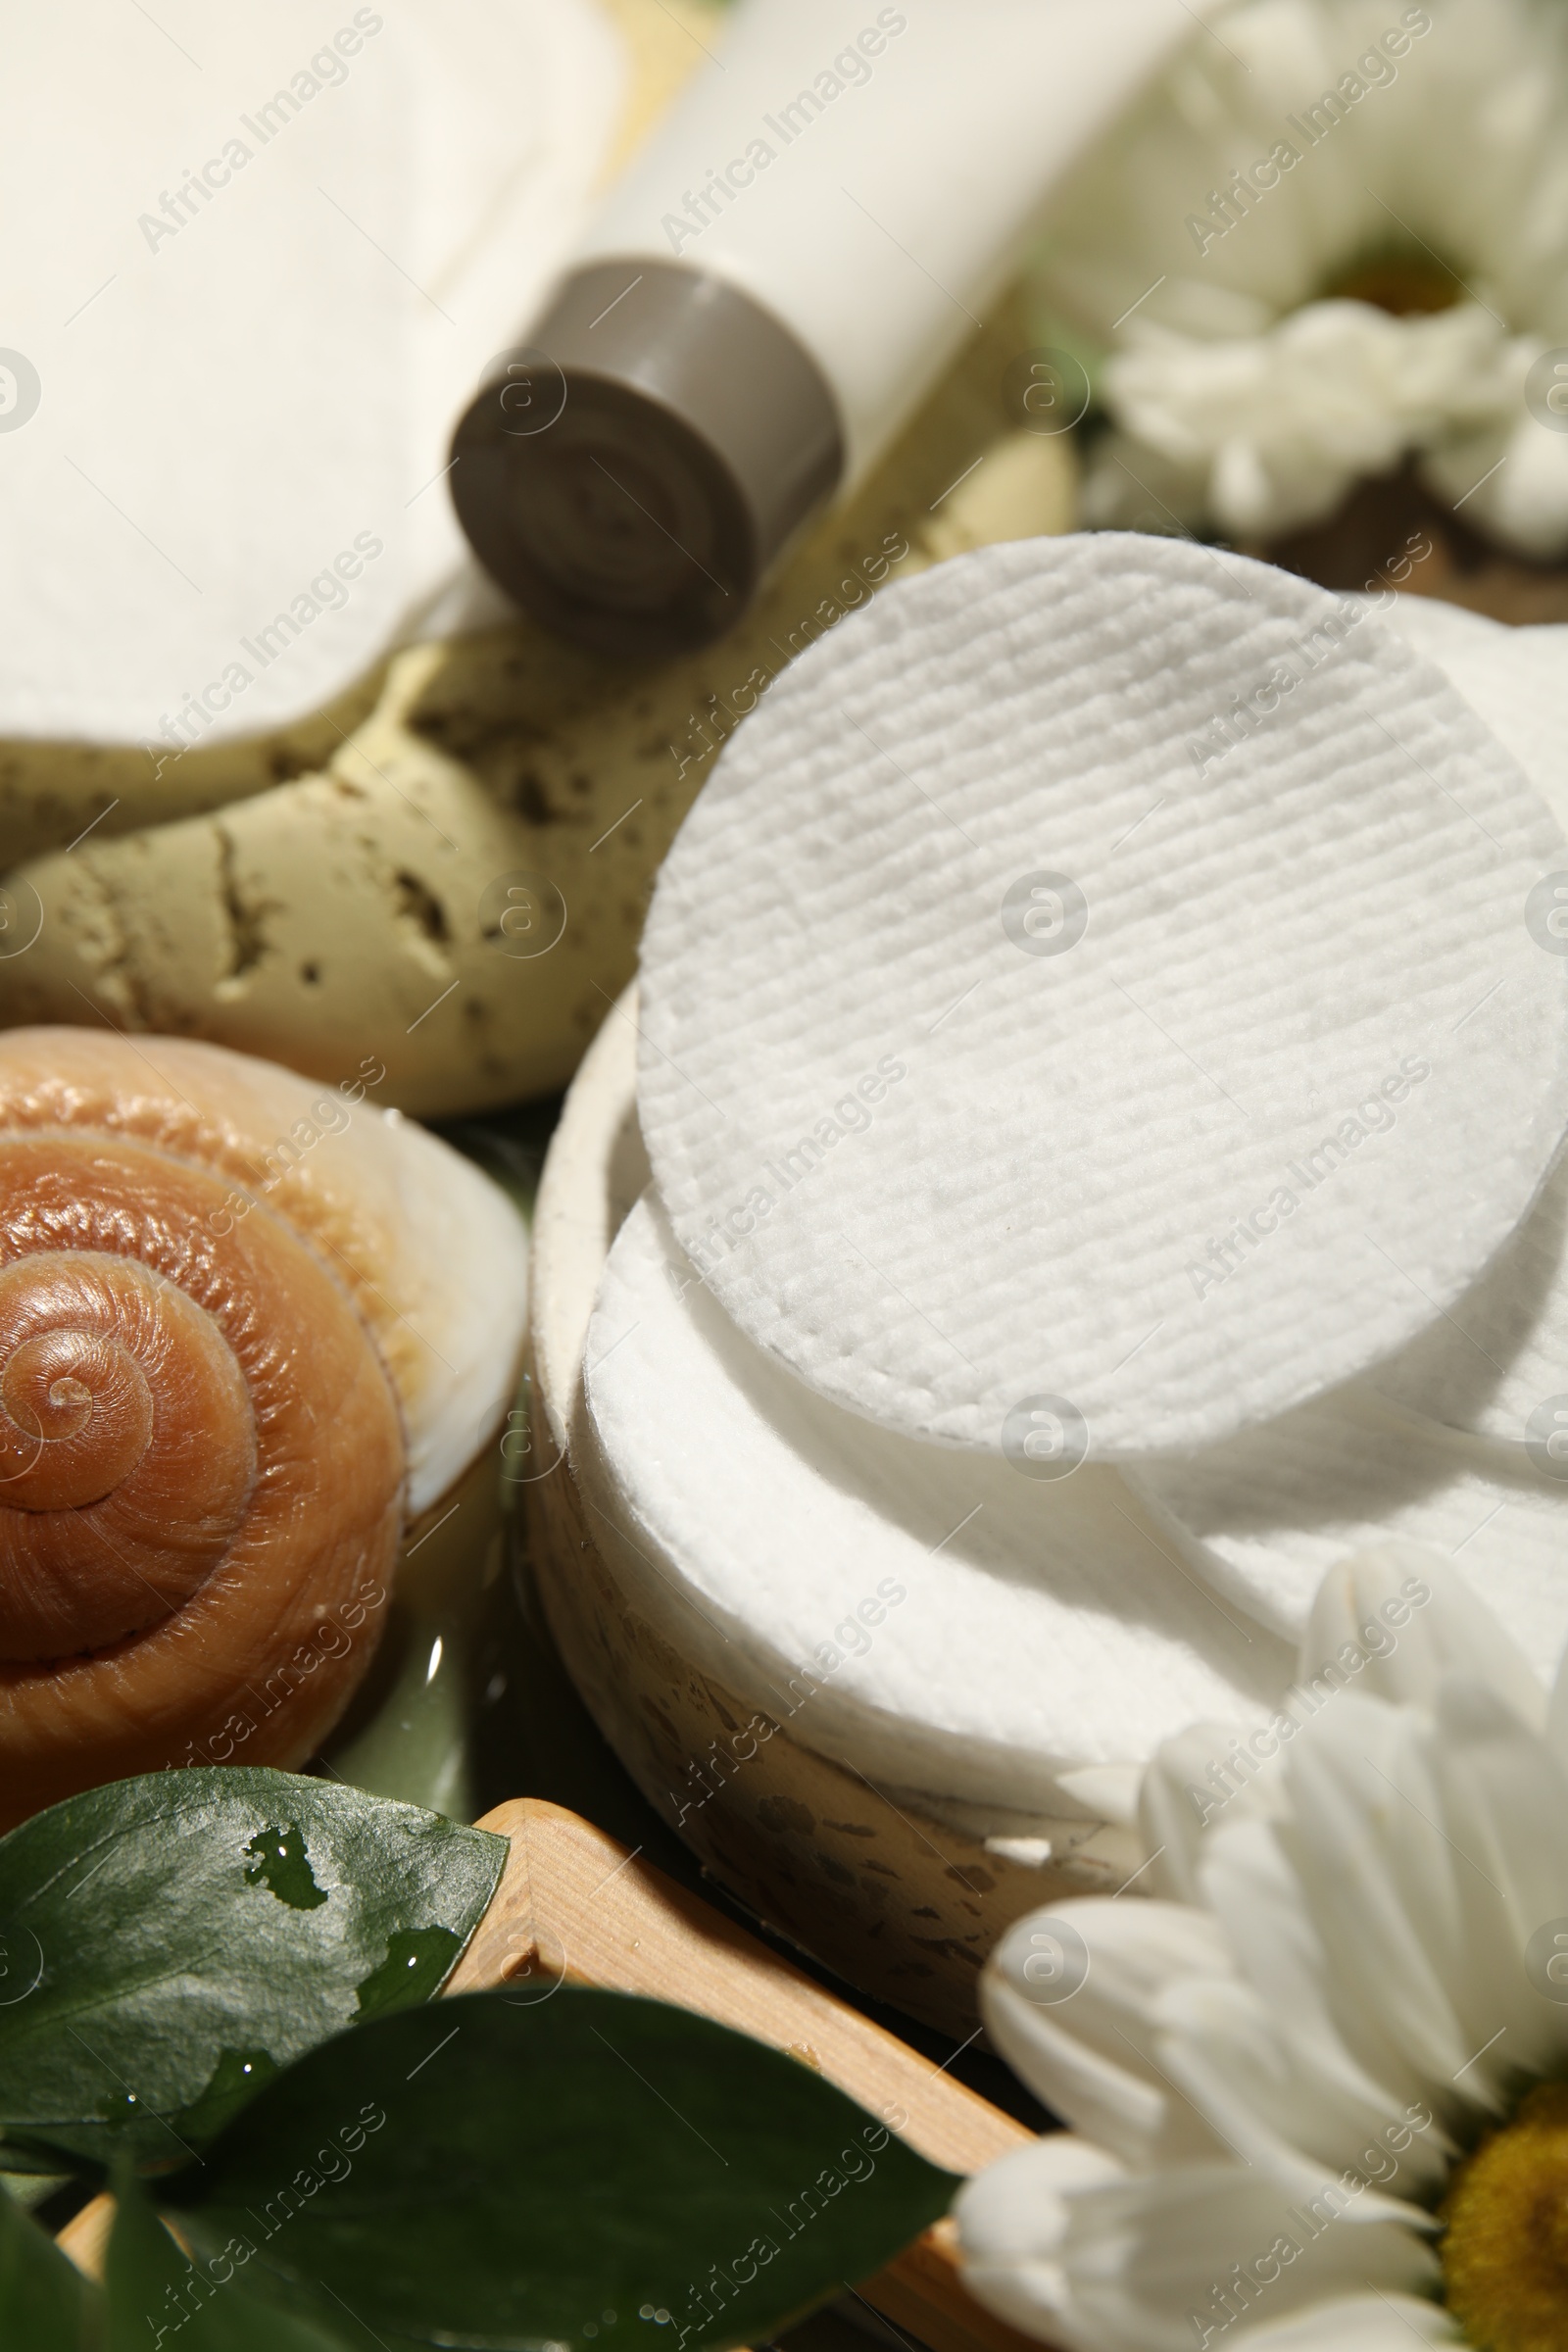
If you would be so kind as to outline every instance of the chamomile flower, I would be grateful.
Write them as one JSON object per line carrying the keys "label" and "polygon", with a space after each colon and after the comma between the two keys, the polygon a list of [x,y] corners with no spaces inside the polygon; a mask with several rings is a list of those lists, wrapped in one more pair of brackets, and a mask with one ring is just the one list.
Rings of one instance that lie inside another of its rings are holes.
{"label": "chamomile flower", "polygon": [[1173,66],[1078,174],[1054,210],[1038,272],[1045,305],[1104,353],[1101,391],[1114,427],[1098,446],[1086,489],[1090,521],[1202,523],[1242,539],[1260,540],[1325,517],[1356,480],[1417,457],[1427,486],[1492,536],[1538,560],[1568,550],[1568,368],[1552,372],[1568,337],[1568,9],[1544,0],[1224,0]]}
{"label": "chamomile flower", "polygon": [[1498,2352],[1560,2352],[1568,2337],[1568,1685],[1548,1698],[1496,1624],[1442,1558],[1392,1545],[1348,1564],[1326,1581],[1302,1645],[1301,1681],[1269,1731],[1247,1740],[1199,1726],[1162,1749],[1145,1779],[1141,1809],[1156,1898],[1071,1902],[1018,1923],[989,1962],[981,2003],[992,2036],[1026,2082],[1070,2125],[976,2177],[956,2208],[970,2287],[1017,2328],[1081,2352],[1409,2352],[1412,2342]]}

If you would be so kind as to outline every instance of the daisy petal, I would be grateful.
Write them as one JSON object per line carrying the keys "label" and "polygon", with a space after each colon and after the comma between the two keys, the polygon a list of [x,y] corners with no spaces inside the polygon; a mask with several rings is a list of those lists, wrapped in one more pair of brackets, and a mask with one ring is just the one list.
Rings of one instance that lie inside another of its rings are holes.
{"label": "daisy petal", "polygon": [[1545,1736],[1546,1743],[1560,1767],[1568,1768],[1568,1650],[1560,1662],[1548,1702]]}
{"label": "daisy petal", "polygon": [[[1145,1772],[1139,1802],[1139,1829],[1150,1860],[1149,1890],[1189,1905],[1201,1902],[1199,1870],[1204,1831],[1261,1771],[1260,1745],[1265,1755],[1278,1750],[1278,1739],[1267,1732],[1249,1740],[1244,1726],[1200,1722],[1161,1743]],[[1279,1784],[1278,1773],[1259,1783],[1259,1797],[1265,1803],[1268,1787]]]}
{"label": "daisy petal", "polygon": [[1444,1681],[1458,1673],[1484,1682],[1533,1729],[1542,1727],[1545,1694],[1522,1653],[1466,1583],[1435,1549],[1398,1539],[1358,1552],[1329,1572],[1322,1583],[1301,1639],[1299,1680],[1304,1688],[1349,1643],[1365,1658],[1358,1685],[1360,1691],[1396,1704],[1432,1705]]}
{"label": "daisy petal", "polygon": [[1446,2170],[1446,2148],[1430,2131],[1431,2110],[1420,2104],[1413,2115],[1352,2062],[1338,2036],[1299,2019],[1285,2018],[1252,1987],[1214,1978],[1191,1978],[1174,1983],[1158,2007],[1165,2026],[1159,2052],[1168,2071],[1240,2158],[1274,2180],[1293,2202],[1308,2204],[1334,2182],[1352,2190],[1360,2219],[1379,2217],[1421,2227],[1425,2219],[1419,2201],[1440,2188]]}
{"label": "daisy petal", "polygon": [[1504,2088],[1520,2070],[1557,2072],[1568,2055],[1568,2013],[1540,1963],[1539,1950],[1560,1930],[1568,1950],[1568,1776],[1542,1740],[1530,1734],[1494,1696],[1479,1685],[1455,1682],[1440,1697],[1431,1751],[1448,1833],[1466,1864],[1464,2010],[1471,2043],[1460,2087],[1480,2102],[1499,2103]]}
{"label": "daisy petal", "polygon": [[1010,1928],[991,1956],[981,1986],[981,2012],[992,2038],[1009,2064],[1047,2105],[1072,2127],[1135,2167],[1179,2156],[1225,2154],[1223,2146],[1158,2066],[1152,2003],[1170,1977],[1228,1975],[1229,1963],[1217,1924],[1199,1910],[1153,1900],[1091,1898],[1029,1915]]}
{"label": "daisy petal", "polygon": [[1021,2330],[1069,2344],[1077,2352],[1077,2340],[1070,2334],[1065,2278],[1056,2256],[1067,2234],[1066,2195],[1071,2191],[1107,2185],[1125,2178],[1122,2167],[1104,2151],[1066,2132],[1054,2133],[990,2166],[961,2189],[953,2207],[967,2285],[980,2301]]}
{"label": "daisy petal", "polygon": [[1420,1740],[1428,1718],[1341,1690],[1294,1740],[1287,1768],[1292,1818],[1271,1826],[1243,1820],[1223,1822],[1211,1835],[1200,1875],[1245,1976],[1279,2012],[1343,2044],[1358,2065],[1401,2107],[1446,2083],[1471,2051],[1446,1984],[1461,1948],[1460,1895],[1452,1881],[1457,1862],[1438,1821],[1441,1804]]}
{"label": "daisy petal", "polygon": [[1501,424],[1467,437],[1455,446],[1431,451],[1420,470],[1435,489],[1454,504],[1464,503],[1467,518],[1494,538],[1537,561],[1559,559],[1568,534],[1568,438],[1556,431],[1544,431],[1527,415],[1508,432]]}
{"label": "daisy petal", "polygon": [[1079,2352],[1192,2352],[1192,2347],[1237,2340],[1231,2329],[1279,2326],[1325,2304],[1380,2293],[1415,2295],[1437,2283],[1437,2260],[1417,2233],[1388,2222],[1355,2220],[1348,2199],[1324,2199],[1316,2212],[1291,2206],[1279,2191],[1238,2168],[1219,2164],[1177,2166],[1151,2177],[1065,2183],[1048,2173],[1040,2181],[1040,2237],[1023,2253],[1030,2189],[1019,2156],[1004,2161],[1014,2175],[993,2204],[990,2172],[969,2184],[958,2201],[960,2233],[979,2258],[965,2276],[980,2298],[1018,2324]]}
{"label": "daisy petal", "polygon": [[1429,2300],[1401,2294],[1380,2294],[1337,2299],[1317,2304],[1280,2324],[1246,2329],[1236,2340],[1235,2352],[1411,2352],[1411,2343],[1432,2347],[1462,2346],[1467,2339],[1446,2311]]}

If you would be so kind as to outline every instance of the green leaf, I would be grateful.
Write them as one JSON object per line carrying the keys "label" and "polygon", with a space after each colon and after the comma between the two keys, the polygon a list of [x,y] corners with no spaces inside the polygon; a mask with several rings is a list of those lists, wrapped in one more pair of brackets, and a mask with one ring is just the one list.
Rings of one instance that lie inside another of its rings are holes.
{"label": "green leaf", "polygon": [[119,1783],[59,1804],[0,1838],[0,2140],[15,2150],[57,2151],[102,2168],[126,2149],[144,2166],[178,2166],[282,2067],[352,2023],[428,1999],[446,1979],[492,1896],[507,1855],[507,1841],[347,1788],[259,1768],[193,1768]]}
{"label": "green leaf", "polygon": [[[245,2265],[226,2255],[194,2264],[177,2246],[150,2205],[132,2168],[127,2164],[116,2174],[117,2210],[106,2260],[109,2352],[154,2352],[166,2342],[183,2352],[345,2352],[347,2337],[335,2329],[292,2317],[254,2295]],[[0,2298],[0,2320],[9,2317],[9,2308]]]}
{"label": "green leaf", "polygon": [[329,2291],[391,2352],[430,2346],[653,2352],[760,2341],[786,2320],[879,2267],[945,2210],[956,2185],[807,2066],[686,2011],[629,1996],[564,1987],[541,2001],[497,1992],[458,1996],[432,2011],[391,2017],[316,2049],[257,2096],[195,2166],[157,2187],[200,2255],[240,2241],[252,2249],[251,2270],[307,2298]]}
{"label": "green leaf", "polygon": [[96,2352],[102,2341],[102,2298],[44,2231],[4,2190],[0,2190],[0,2342],[30,2352]]}

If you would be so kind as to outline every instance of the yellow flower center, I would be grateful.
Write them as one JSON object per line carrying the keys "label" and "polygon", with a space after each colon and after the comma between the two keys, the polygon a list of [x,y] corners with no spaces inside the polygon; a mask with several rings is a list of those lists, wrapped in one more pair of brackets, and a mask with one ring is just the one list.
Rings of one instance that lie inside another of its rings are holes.
{"label": "yellow flower center", "polygon": [[1560,2352],[1568,2342],[1568,2084],[1548,2083],[1531,2090],[1507,2125],[1490,2133],[1456,2171],[1440,2214],[1446,2231],[1440,2245],[1447,2306],[1478,2352]]}
{"label": "yellow flower center", "polygon": [[1435,314],[1453,306],[1463,292],[1457,277],[1437,260],[1418,253],[1395,252],[1360,258],[1323,289],[1325,298],[1358,300],[1396,316]]}

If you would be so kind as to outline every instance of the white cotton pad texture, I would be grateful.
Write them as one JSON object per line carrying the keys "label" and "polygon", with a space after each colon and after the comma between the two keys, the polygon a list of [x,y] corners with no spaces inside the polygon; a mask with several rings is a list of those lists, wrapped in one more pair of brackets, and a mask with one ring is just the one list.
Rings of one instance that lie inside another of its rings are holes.
{"label": "white cotton pad texture", "polygon": [[1348,1554],[1393,1537],[1413,1539],[1450,1556],[1548,1687],[1568,1637],[1568,1489],[1558,1482],[1568,1461],[1544,1476],[1521,1447],[1514,1458],[1494,1445],[1410,1413],[1364,1383],[1357,1384],[1184,1461],[1147,1466],[1134,1482],[1172,1544],[1228,1604],[1293,1642],[1301,1634],[1323,1575]]}
{"label": "white cotton pad texture", "polygon": [[[490,358],[511,344],[575,237],[618,108],[620,45],[589,0],[269,1],[265,7],[86,0],[79,7],[15,13],[0,102],[0,245],[6,293],[0,356],[0,488],[8,552],[0,582],[0,736],[157,744],[249,734],[327,702],[410,630],[466,564],[442,475],[451,426]],[[194,696],[207,698],[182,734],[169,723]]]}
{"label": "white cotton pad texture", "polygon": [[1370,607],[1414,650],[1434,662],[1533,780],[1563,828],[1568,831],[1568,624],[1512,626],[1434,598],[1406,594],[1393,596]]}
{"label": "white cotton pad texture", "polygon": [[[1171,1539],[1229,1602],[1292,1639],[1302,1630],[1322,1573],[1351,1550],[1395,1533],[1427,1542],[1453,1558],[1548,1685],[1568,1636],[1568,1471],[1554,1407],[1568,1398],[1568,1161],[1560,1159],[1529,1215],[1478,1282],[1412,1342],[1360,1382],[1186,1462],[1150,1466],[1138,1484]],[[1568,816],[1568,627],[1509,627],[1437,602],[1396,598],[1385,615],[1402,637],[1443,665],[1451,682],[1526,767],[1559,817]]]}
{"label": "white cotton pad texture", "polygon": [[[1382,1392],[1447,1425],[1482,1433],[1519,1449],[1552,1417],[1546,1408],[1568,1397],[1568,1156],[1560,1157],[1532,1212],[1484,1275],[1449,1311],[1372,1376]],[[1389,617],[1401,636],[1436,662],[1534,780],[1560,822],[1568,830],[1568,626],[1511,627],[1436,601],[1404,597],[1395,600]],[[1568,891],[1565,886],[1555,926],[1537,935],[1550,940],[1568,988]]]}
{"label": "white cotton pad texture", "polygon": [[591,1458],[573,1457],[622,1587],[682,1650],[803,1742],[883,1785],[1007,1818],[1023,1813],[1099,1817],[1103,1766],[1142,1766],[1158,1742],[1195,1719],[1264,1721],[1291,1679],[1292,1652],[1186,1572],[1115,1470],[1089,1465],[1058,1481],[1029,1479],[1000,1457],[960,1453],[866,1424],[806,1387],[736,1329],[682,1255],[651,1191],[626,1217],[604,1270],[584,1354]]}
{"label": "white cotton pad texture", "polygon": [[[1057,1448],[1114,1461],[1193,1448],[1268,1419],[1379,1361],[1451,1305],[1513,1231],[1543,1181],[1568,1115],[1568,995],[1524,920],[1529,892],[1568,852],[1539,793],[1436,667],[1366,612],[1269,567],[1175,541],[1110,533],[992,547],[896,586],[801,657],[730,741],[662,866],[643,945],[639,1110],[656,1181],[677,1237],[737,1325],[824,1396],[894,1430],[994,1452],[1044,1426]],[[1300,1155],[1354,1133],[1335,1180],[1308,1193],[1290,1173]],[[1384,1133],[1357,1112],[1396,1096],[1403,1107]]]}
{"label": "white cotton pad texture", "polygon": [[296,1228],[351,1295],[374,1337],[399,1400],[408,1454],[408,1509],[415,1518],[450,1488],[495,1433],[514,1396],[527,1313],[527,1238],[510,1199],[467,1159],[400,1112],[375,1107],[378,1064],[371,1057],[334,1086],[210,1044],[158,1037],[128,1042],[100,1032],[47,1026],[0,1033],[0,1131],[84,1128],[145,1140],[222,1174],[235,1185],[234,1212],[259,1199]]}

